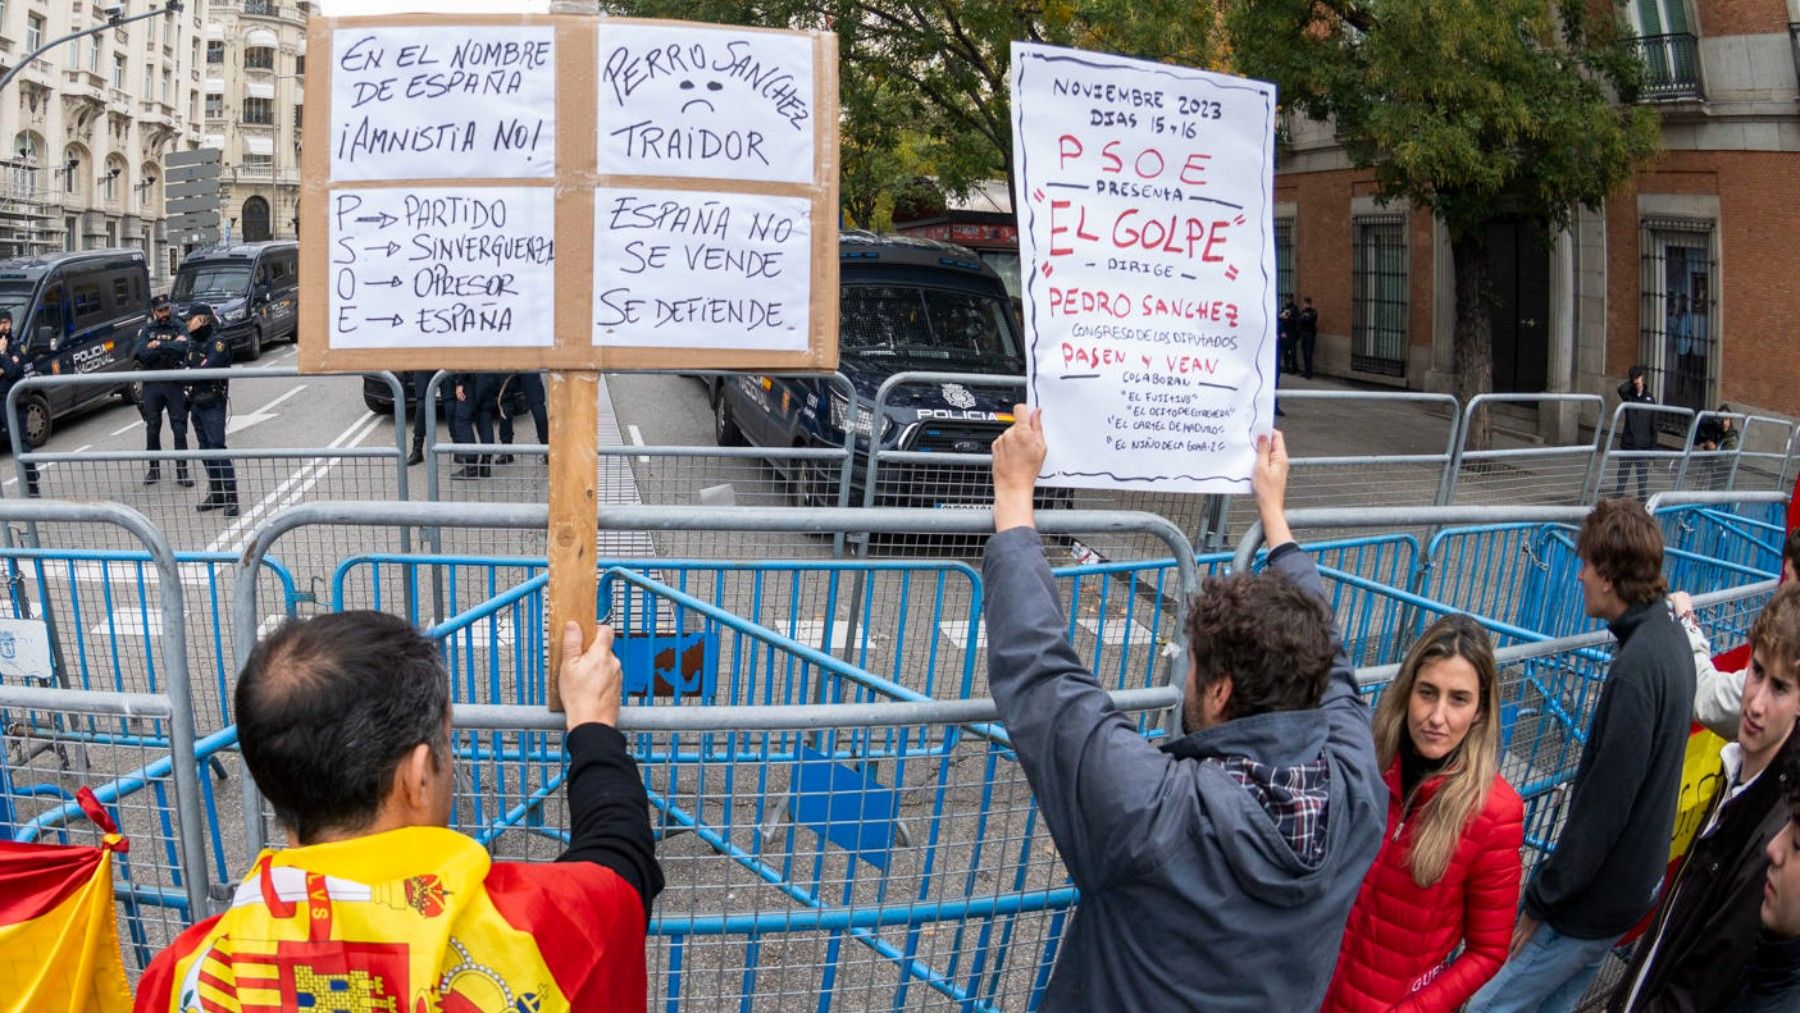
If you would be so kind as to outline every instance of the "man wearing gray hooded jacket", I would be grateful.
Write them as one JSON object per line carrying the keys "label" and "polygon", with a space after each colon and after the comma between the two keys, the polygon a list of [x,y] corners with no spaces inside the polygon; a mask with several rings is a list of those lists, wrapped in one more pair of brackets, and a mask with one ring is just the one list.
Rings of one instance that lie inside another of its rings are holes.
{"label": "man wearing gray hooded jacket", "polygon": [[1270,553],[1267,572],[1210,579],[1192,607],[1181,738],[1160,748],[1141,736],[1134,721],[1116,709],[1064,636],[1066,622],[1034,523],[1033,491],[1045,454],[1040,417],[1019,405],[1016,424],[993,445],[996,534],[985,549],[984,586],[991,693],[1081,900],[1044,998],[1046,1010],[1303,1010],[1319,1008],[1332,974],[1347,915],[1380,844],[1386,817],[1386,789],[1375,756],[1369,721],[1314,565],[1292,540],[1283,512],[1288,458],[1279,432],[1260,438],[1253,485]]}

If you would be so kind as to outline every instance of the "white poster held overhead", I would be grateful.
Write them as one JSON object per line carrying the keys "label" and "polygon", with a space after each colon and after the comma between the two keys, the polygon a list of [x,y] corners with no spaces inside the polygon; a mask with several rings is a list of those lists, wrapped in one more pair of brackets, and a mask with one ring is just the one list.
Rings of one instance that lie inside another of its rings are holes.
{"label": "white poster held overhead", "polygon": [[1012,112],[1030,403],[1042,408],[1048,450],[1042,482],[1063,487],[1153,489],[1164,492],[1248,493],[1256,435],[1273,427],[1276,275],[1271,201],[1276,90],[1268,83],[1118,57],[1023,43],[1012,44]]}
{"label": "white poster held overhead", "polygon": [[552,27],[487,27],[381,27],[338,31],[332,56],[330,177],[336,181],[453,178],[547,178],[554,175],[556,82]]}
{"label": "white poster held overhead", "polygon": [[555,296],[554,191],[546,187],[473,187],[455,188],[334,190],[329,193],[330,256],[329,317],[334,348],[547,347],[553,345]]}

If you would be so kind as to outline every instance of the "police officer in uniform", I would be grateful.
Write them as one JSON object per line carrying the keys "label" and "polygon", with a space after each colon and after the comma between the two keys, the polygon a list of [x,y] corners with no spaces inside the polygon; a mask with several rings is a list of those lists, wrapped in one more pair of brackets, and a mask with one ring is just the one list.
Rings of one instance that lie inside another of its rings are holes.
{"label": "police officer in uniform", "polygon": [[[492,444],[495,440],[494,424],[499,393],[505,374],[495,373],[460,373],[453,376],[455,403],[452,407],[451,430],[454,441],[461,444],[483,443]],[[475,454],[462,457],[463,466],[450,474],[452,479],[477,479],[490,475],[490,455]]]}
{"label": "police officer in uniform", "polygon": [[[188,402],[200,448],[204,450],[225,449],[228,412],[228,379],[194,381],[188,388]],[[190,307],[187,317],[188,347],[186,366],[191,369],[223,369],[232,363],[232,353],[227,343],[215,335],[215,317],[209,304],[197,303]],[[226,517],[237,517],[239,509],[235,470],[230,460],[206,460],[209,494],[196,508],[202,513],[220,508]]]}
{"label": "police officer in uniform", "polygon": [[[25,359],[22,351],[14,341],[12,332],[13,322],[10,312],[0,311],[0,405],[4,405],[7,397],[15,383],[23,377],[25,372]],[[38,473],[34,464],[26,463],[26,490],[29,497],[35,498],[39,496]],[[21,443],[27,450],[32,449],[22,438]],[[9,420],[8,426],[15,424],[18,420]]]}
{"label": "police officer in uniform", "polygon": [[[166,296],[158,295],[151,302],[151,320],[139,331],[133,355],[140,369],[162,371],[180,370],[184,366],[188,352],[187,331],[173,319],[172,307]],[[147,451],[156,452],[161,450],[162,417],[167,414],[175,449],[182,452],[188,449],[188,408],[185,384],[173,380],[144,383],[141,410],[146,424],[145,445]],[[187,461],[183,460],[176,463],[176,481],[184,488],[195,484],[189,474]],[[143,481],[146,486],[157,483],[161,477],[160,461],[151,460]]]}
{"label": "police officer in uniform", "polygon": [[[546,393],[542,375],[536,372],[517,372],[506,375],[498,400],[499,411],[498,428],[499,443],[510,444],[515,441],[514,422],[520,411],[528,411],[532,416],[539,444],[548,444]],[[508,454],[495,458],[495,464],[511,463],[512,456]]]}

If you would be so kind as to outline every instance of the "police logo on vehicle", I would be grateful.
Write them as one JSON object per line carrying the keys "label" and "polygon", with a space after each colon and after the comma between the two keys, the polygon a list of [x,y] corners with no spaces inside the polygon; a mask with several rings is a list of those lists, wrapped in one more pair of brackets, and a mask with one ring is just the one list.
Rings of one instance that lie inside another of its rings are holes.
{"label": "police logo on vehicle", "polygon": [[973,408],[977,402],[976,398],[965,386],[955,383],[943,383],[940,388],[941,394],[945,401],[953,407],[961,409]]}

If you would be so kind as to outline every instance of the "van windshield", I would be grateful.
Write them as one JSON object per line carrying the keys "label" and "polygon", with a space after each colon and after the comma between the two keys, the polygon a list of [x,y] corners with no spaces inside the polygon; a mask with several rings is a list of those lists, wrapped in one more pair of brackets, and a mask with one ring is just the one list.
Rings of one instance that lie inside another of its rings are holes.
{"label": "van windshield", "polygon": [[25,315],[29,306],[35,287],[28,284],[6,283],[0,285],[0,311],[10,314],[16,332],[23,333],[26,326]]}
{"label": "van windshield", "polygon": [[219,264],[211,265],[184,266],[180,269],[171,292],[171,299],[177,301],[221,299],[242,297],[247,290],[250,276],[250,267],[246,264]]}
{"label": "van windshield", "polygon": [[840,294],[840,341],[843,352],[893,362],[897,368],[942,368],[946,365],[979,367],[979,371],[1016,375],[1024,372],[1023,357],[1007,303],[999,297],[975,292],[907,285],[844,285]]}

